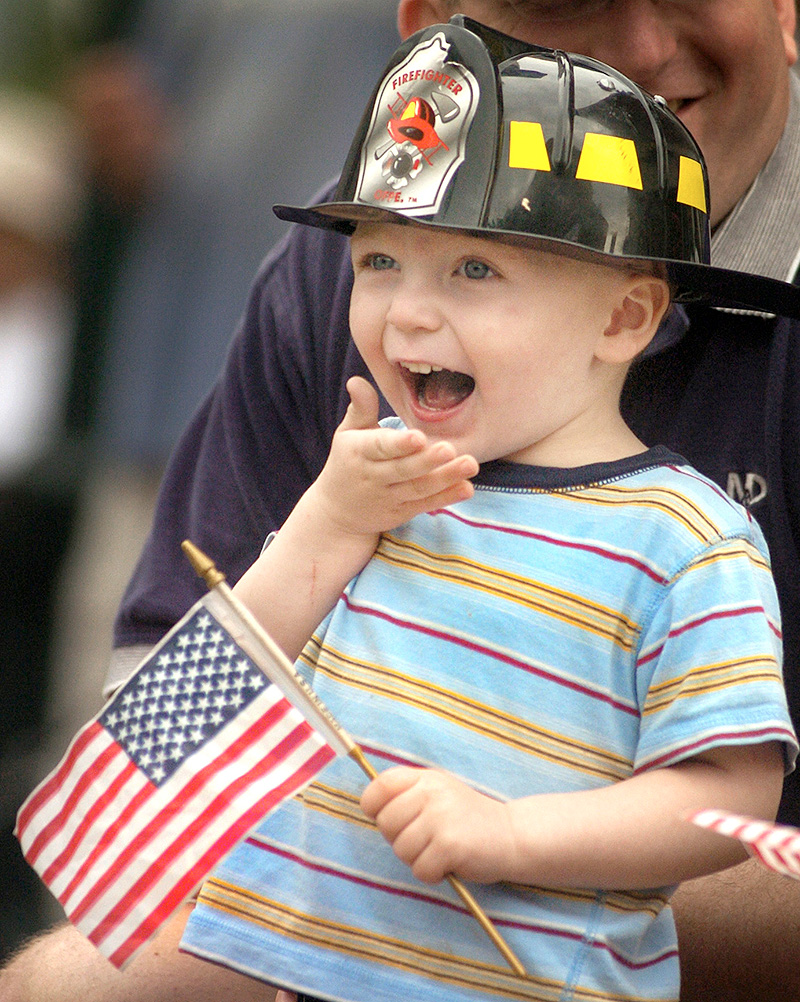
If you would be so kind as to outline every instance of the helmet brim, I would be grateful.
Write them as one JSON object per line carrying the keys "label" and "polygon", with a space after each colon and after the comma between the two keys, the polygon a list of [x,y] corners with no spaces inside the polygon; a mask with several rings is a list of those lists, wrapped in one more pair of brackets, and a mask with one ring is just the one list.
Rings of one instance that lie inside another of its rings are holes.
{"label": "helmet brim", "polygon": [[[710,264],[632,256],[624,260],[663,264],[672,287],[674,302],[701,303],[717,307],[800,319],[800,287],[772,278],[716,267]],[[333,201],[307,207],[276,205],[272,209],[281,220],[337,231],[347,236],[353,233],[358,222],[388,222],[407,225],[411,224],[451,231],[458,229],[478,237],[505,240],[516,245],[525,245],[611,265],[620,262],[619,256],[598,251],[569,241],[543,236],[527,236],[517,231],[487,231],[447,226],[423,219],[409,218],[386,208]]]}

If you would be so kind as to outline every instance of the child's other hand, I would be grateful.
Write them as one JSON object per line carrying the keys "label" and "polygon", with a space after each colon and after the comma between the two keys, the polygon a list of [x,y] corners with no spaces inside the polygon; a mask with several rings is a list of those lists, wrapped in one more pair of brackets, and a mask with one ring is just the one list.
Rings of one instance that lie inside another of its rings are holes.
{"label": "child's other hand", "polygon": [[427,883],[437,883],[449,874],[484,883],[493,883],[506,879],[508,864],[514,857],[514,843],[511,822],[506,805],[475,791],[450,774],[429,769],[398,767],[387,770],[369,784],[361,799],[362,810],[373,818],[398,857],[410,867],[416,878]]}
{"label": "child's other hand", "polygon": [[465,500],[474,493],[470,478],[478,473],[478,462],[469,455],[457,456],[453,446],[445,441],[431,442],[421,431],[381,428],[378,424],[379,403],[376,391],[364,378],[352,377],[346,385],[352,399],[347,412],[334,437],[329,458],[315,485],[318,500],[338,527],[357,534],[378,533],[394,528],[418,514]]}

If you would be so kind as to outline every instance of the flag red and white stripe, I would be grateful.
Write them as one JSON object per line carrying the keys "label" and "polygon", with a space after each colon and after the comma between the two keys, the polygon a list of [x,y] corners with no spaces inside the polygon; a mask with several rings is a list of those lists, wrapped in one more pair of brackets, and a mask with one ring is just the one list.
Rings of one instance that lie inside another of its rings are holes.
{"label": "flag red and white stripe", "polygon": [[155,649],[106,708],[77,734],[60,764],[30,796],[18,814],[17,834],[26,858],[62,904],[69,919],[117,966],[123,966],[195,889],[214,866],[273,808],[306,785],[341,748],[333,736],[313,727],[268,677],[270,667],[252,653],[260,649],[241,620],[231,624],[230,611],[213,590],[198,603]]}
{"label": "flag red and white stripe", "polygon": [[800,829],[789,826],[778,825],[757,819],[714,809],[706,809],[692,813],[688,820],[699,826],[742,842],[751,854],[770,869],[789,877],[800,879]]}

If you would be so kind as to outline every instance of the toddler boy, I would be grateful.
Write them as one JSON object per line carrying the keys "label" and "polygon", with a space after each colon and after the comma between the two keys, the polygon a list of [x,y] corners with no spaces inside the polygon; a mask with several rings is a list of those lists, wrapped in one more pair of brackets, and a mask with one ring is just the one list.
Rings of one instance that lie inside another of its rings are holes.
{"label": "toddler boy", "polygon": [[[184,937],[183,948],[263,979],[332,1000],[677,999],[677,942],[667,899],[675,883],[739,862],[739,848],[683,822],[686,811],[707,806],[770,817],[797,749],[781,686],[779,613],[763,537],[748,513],[666,448],[645,448],[620,418],[619,398],[628,368],[653,339],[674,295],[768,310],[789,295],[779,282],[735,276],[707,266],[707,188],[700,150],[665,106],[601,63],[519,43],[460,18],[415,35],[397,51],[368,108],[333,204],[279,211],[286,218],[350,231],[355,280],[351,304],[352,337],[398,419],[378,426],[378,394],[364,379],[350,380],[351,403],[323,471],[236,589],[382,772],[366,789],[355,764],[336,760],[310,789],[270,817],[207,881]],[[530,974],[523,981],[506,968],[477,924],[440,882],[449,872],[480,885],[479,899]]]}

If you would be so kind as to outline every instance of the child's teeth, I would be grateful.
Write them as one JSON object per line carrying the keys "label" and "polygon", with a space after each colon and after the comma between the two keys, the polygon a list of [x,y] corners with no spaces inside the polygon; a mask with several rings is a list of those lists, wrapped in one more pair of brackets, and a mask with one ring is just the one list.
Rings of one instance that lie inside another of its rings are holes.
{"label": "child's teeth", "polygon": [[432,372],[442,371],[443,367],[426,363],[403,362],[403,366],[409,371],[426,375]]}

